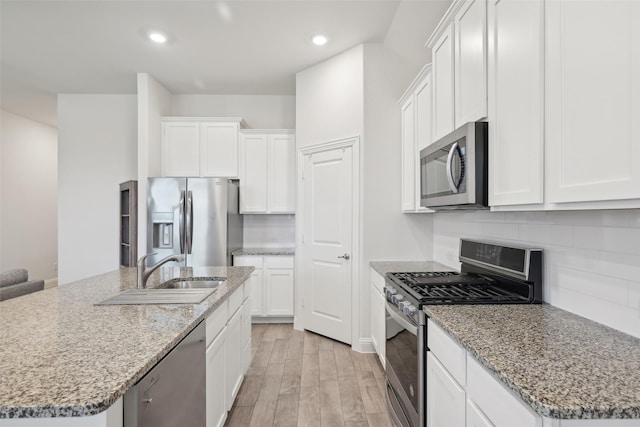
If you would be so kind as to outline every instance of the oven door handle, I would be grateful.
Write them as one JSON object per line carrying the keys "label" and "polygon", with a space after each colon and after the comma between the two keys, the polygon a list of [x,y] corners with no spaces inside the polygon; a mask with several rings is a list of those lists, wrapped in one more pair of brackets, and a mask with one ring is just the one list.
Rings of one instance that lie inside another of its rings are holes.
{"label": "oven door handle", "polygon": [[418,326],[414,325],[397,313],[396,313],[394,309],[389,307],[387,303],[387,313],[397,322],[405,329],[411,333],[412,335],[417,336],[418,334]]}

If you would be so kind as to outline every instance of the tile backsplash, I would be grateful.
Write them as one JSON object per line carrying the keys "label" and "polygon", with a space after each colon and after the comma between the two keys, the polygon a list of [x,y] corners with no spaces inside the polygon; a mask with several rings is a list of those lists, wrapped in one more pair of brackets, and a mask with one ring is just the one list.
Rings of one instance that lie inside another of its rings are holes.
{"label": "tile backsplash", "polygon": [[253,215],[245,214],[243,217],[243,246],[247,248],[254,247],[278,248],[285,247],[295,247],[295,215],[288,214],[268,215]]}
{"label": "tile backsplash", "polygon": [[528,212],[492,212],[484,211],[462,212],[446,212],[434,214],[433,236],[434,242],[434,260],[459,269],[458,255],[459,241],[461,237],[507,242],[544,249],[544,300],[553,305],[640,338],[640,209],[633,210]]}

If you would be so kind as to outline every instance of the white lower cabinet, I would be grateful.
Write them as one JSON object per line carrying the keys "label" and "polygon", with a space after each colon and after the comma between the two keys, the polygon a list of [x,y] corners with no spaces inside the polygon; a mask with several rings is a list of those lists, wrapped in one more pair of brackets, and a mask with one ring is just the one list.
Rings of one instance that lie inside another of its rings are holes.
{"label": "white lower cabinet", "polygon": [[385,360],[386,356],[385,351],[386,339],[385,335],[386,301],[383,290],[385,281],[383,276],[377,273],[375,270],[371,269],[370,308],[370,320],[371,338],[373,346],[378,356],[383,367],[385,367]]}
{"label": "white lower cabinet", "polygon": [[466,427],[494,427],[493,425],[482,412],[473,401],[467,399],[466,408]]}
{"label": "white lower cabinet", "polygon": [[232,316],[228,322],[227,333],[225,358],[226,366],[226,393],[230,398],[227,404],[227,410],[230,410],[233,402],[238,392],[243,379],[243,372],[242,353],[243,349],[242,334],[242,310],[240,307]]}
{"label": "white lower cabinet", "polygon": [[426,415],[428,427],[465,427],[465,390],[448,372],[433,354],[433,352],[427,352],[427,408]]}
{"label": "white lower cabinet", "polygon": [[207,348],[206,353],[206,427],[220,427],[224,425],[227,417],[226,391],[224,377],[225,379],[225,340],[226,336],[224,328]]}
{"label": "white lower cabinet", "polygon": [[272,318],[288,318],[293,316],[294,312],[294,256],[265,256],[243,255],[234,257],[234,266],[254,266],[255,270],[247,282],[251,289],[252,299],[251,313],[254,317],[267,319]]}
{"label": "white lower cabinet", "polygon": [[206,427],[213,427],[223,426],[227,418],[227,413],[230,409],[242,383],[244,376],[251,362],[251,333],[250,310],[251,296],[249,286],[245,283],[234,291],[216,310],[206,318]]}

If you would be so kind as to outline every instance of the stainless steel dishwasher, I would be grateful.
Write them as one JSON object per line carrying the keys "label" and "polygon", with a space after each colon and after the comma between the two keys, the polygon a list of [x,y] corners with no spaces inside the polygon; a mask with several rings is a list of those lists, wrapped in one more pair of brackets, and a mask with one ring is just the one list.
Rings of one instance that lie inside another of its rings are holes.
{"label": "stainless steel dishwasher", "polygon": [[206,418],[205,397],[206,388],[205,377],[205,322],[202,322],[191,332],[138,382],[127,391],[124,396],[124,427],[173,427],[177,426],[192,427],[204,427]]}

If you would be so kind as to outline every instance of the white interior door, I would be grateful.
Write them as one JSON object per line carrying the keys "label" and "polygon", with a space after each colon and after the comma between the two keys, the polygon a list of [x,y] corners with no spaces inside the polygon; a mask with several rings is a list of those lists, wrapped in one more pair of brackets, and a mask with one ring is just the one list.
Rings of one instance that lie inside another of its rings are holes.
{"label": "white interior door", "polygon": [[352,147],[343,147],[304,156],[303,227],[303,250],[302,271],[304,276],[302,281],[303,297],[304,328],[331,338],[351,344],[352,307],[352,263],[351,259],[353,231],[352,221],[353,205]]}

